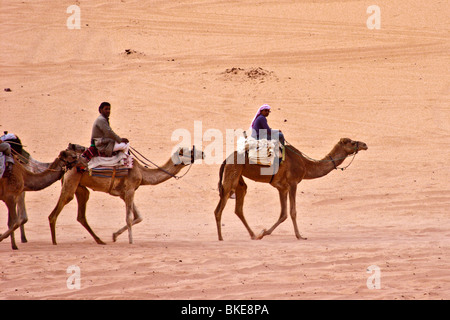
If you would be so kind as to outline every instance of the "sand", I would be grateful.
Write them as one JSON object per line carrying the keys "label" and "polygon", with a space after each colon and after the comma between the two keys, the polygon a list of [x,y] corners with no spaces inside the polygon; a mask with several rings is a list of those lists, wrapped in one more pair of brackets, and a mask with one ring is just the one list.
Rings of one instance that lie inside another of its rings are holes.
{"label": "sand", "polygon": [[[125,207],[120,199],[92,191],[86,215],[92,228],[108,245],[99,246],[76,220],[76,201],[67,204],[57,221],[57,245],[52,245],[47,218],[57,201],[61,188],[59,182],[44,190],[27,194],[28,222],[26,226],[28,243],[22,244],[17,230],[19,251],[12,251],[8,239],[0,243],[0,299],[278,299],[450,299],[450,194],[449,21],[449,5],[444,1],[376,1],[381,11],[381,29],[369,29],[366,24],[370,2],[364,1],[190,1],[48,1],[4,1],[0,5],[2,48],[0,52],[0,130],[17,133],[33,158],[50,163],[69,142],[87,145],[100,101],[112,103],[111,125],[118,134],[129,139],[135,148],[159,165],[165,162],[180,139],[171,135],[181,129],[191,133],[188,144],[199,143],[205,133],[247,128],[258,107],[266,102],[273,107],[268,124],[283,131],[288,142],[316,160],[326,155],[342,136],[366,142],[370,149],[359,153],[347,171],[335,171],[319,179],[300,182],[297,195],[298,225],[305,240],[296,240],[290,218],[262,241],[252,241],[234,211],[234,200],[230,200],[222,216],[224,242],[218,242],[213,210],[219,200],[217,186],[220,163],[196,163],[184,178],[138,189],[135,201],[145,219],[133,228],[134,244],[129,245],[126,232],[114,243],[110,235],[125,224]],[[280,212],[277,189],[247,179],[248,191],[243,212],[256,233],[274,224]],[[67,29],[68,6],[80,6],[80,29]],[[80,271],[80,289],[70,289],[67,283],[72,265]],[[5,205],[0,206],[0,231],[6,230],[7,212]],[[367,283],[370,276],[379,276],[379,288],[369,289]],[[214,142],[203,139],[204,151]],[[378,274],[366,270],[376,265]],[[224,159],[227,155],[224,150],[218,157]]]}

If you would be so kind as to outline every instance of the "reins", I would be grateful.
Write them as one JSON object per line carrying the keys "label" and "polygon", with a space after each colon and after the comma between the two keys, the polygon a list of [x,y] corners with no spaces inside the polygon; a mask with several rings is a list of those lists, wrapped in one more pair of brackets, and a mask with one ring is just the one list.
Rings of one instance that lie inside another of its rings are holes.
{"label": "reins", "polygon": [[[11,149],[11,151],[18,159],[22,164],[26,165],[39,171],[36,173],[41,173],[47,170],[48,171],[57,172],[59,171],[55,169],[51,169],[47,166],[39,164],[34,163],[27,159],[22,155],[13,149]],[[58,159],[64,164],[61,168],[64,173],[73,168],[77,163],[77,161],[69,162],[63,159],[59,156],[58,155]]]}
{"label": "reins", "polygon": [[[346,156],[347,157],[333,159],[330,155],[327,156],[331,159],[329,160],[324,159],[320,160],[317,160],[310,157],[302,152],[298,150],[293,149],[293,146],[287,141],[285,142],[289,144],[290,145],[286,145],[292,152],[307,159],[308,160],[315,162],[332,162],[335,169],[336,170],[340,169],[342,171],[346,170],[352,163],[355,157],[358,152],[359,144],[359,142],[356,143],[355,151],[351,154]],[[348,165],[344,167],[340,167],[336,166],[336,160],[343,160],[351,156],[353,155],[353,157]],[[288,147],[292,146],[291,147],[291,148]]]}
{"label": "reins", "polygon": [[[179,176],[173,174],[169,172],[163,168],[159,166],[152,161],[148,159],[137,150],[134,148],[130,146],[130,152],[136,160],[137,160],[147,168],[151,166],[152,165],[158,169],[164,172],[177,180],[178,180],[184,177],[190,170],[194,161],[195,152],[195,146],[192,152],[194,155],[191,159],[191,162],[188,169],[183,175]],[[139,156],[143,158],[145,160],[142,160]],[[144,161],[147,161],[151,164],[149,164]]]}

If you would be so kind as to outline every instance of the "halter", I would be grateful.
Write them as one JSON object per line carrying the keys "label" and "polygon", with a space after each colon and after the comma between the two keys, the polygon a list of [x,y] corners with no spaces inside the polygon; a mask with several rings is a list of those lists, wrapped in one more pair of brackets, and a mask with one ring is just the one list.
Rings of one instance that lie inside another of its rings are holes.
{"label": "halter", "polygon": [[[159,166],[152,161],[148,159],[138,151],[134,148],[130,146],[130,152],[136,160],[137,160],[141,163],[142,163],[147,169],[150,165],[143,160],[138,157],[137,155],[138,155],[144,159],[149,162],[158,169],[164,172],[177,180],[178,180],[185,176],[190,170],[195,160],[195,146],[194,144],[191,154],[191,161],[188,169],[183,175],[179,176],[173,174],[169,172],[163,168]],[[177,155],[180,164],[182,162],[178,154]]]}
{"label": "halter", "polygon": [[[342,171],[343,171],[349,167],[353,161],[355,157],[359,150],[359,141],[356,141],[356,145],[355,150],[352,154],[353,154],[353,157],[349,164],[345,167],[337,167],[335,162],[333,158],[330,155],[329,157],[331,160],[335,169],[335,170],[340,169]],[[344,158],[344,159],[351,155],[351,154]]]}
{"label": "halter", "polygon": [[58,160],[60,160],[64,164],[62,169],[63,169],[64,173],[65,172],[72,169],[78,163],[78,159],[74,159],[76,160],[70,162],[61,158],[61,156],[58,156]]}

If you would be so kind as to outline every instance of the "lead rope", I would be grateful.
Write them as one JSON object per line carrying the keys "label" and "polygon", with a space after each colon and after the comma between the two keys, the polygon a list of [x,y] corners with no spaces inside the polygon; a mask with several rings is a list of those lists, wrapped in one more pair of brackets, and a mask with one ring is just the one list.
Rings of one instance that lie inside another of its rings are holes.
{"label": "lead rope", "polygon": [[149,162],[155,167],[160,170],[171,176],[177,180],[181,179],[183,177],[188,173],[192,166],[193,162],[191,160],[191,162],[188,169],[183,175],[179,176],[175,175],[160,167],[150,160],[148,159],[138,151],[134,148],[130,146],[130,151],[133,156],[146,167],[148,168],[150,165],[141,159],[136,155],[138,155],[144,159]]}

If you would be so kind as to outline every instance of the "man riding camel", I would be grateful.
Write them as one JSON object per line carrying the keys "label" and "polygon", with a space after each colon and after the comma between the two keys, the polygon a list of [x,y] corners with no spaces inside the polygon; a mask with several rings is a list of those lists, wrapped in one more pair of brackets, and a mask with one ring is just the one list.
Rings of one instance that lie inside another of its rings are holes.
{"label": "man riding camel", "polygon": [[111,106],[109,102],[102,102],[98,109],[100,114],[93,124],[91,138],[91,146],[94,146],[98,149],[99,153],[107,157],[111,157],[114,152],[119,151],[128,152],[129,144],[129,139],[119,137],[111,128],[109,122],[109,118],[111,111]]}
{"label": "man riding camel", "polygon": [[271,111],[271,107],[267,104],[263,104],[258,110],[251,124],[252,137],[258,140],[261,139],[266,139],[270,140],[278,135],[278,139],[283,146],[285,143],[284,134],[279,130],[274,130],[270,128],[266,119],[269,115]]}

